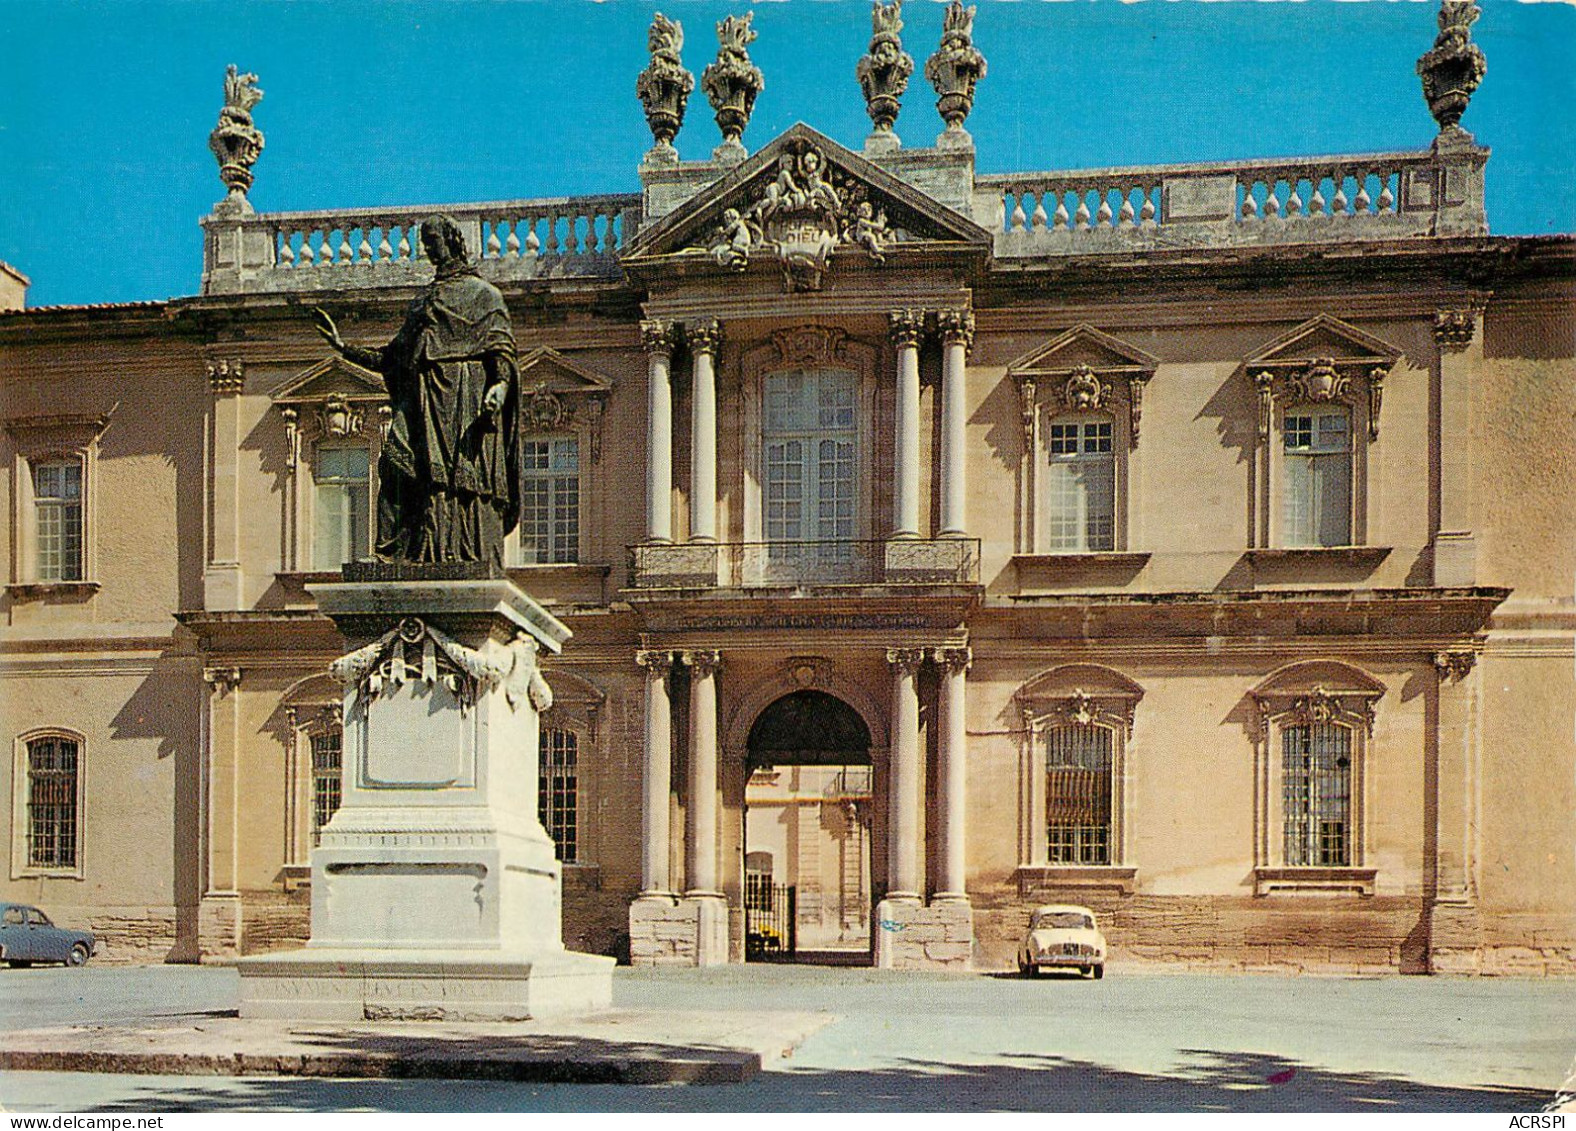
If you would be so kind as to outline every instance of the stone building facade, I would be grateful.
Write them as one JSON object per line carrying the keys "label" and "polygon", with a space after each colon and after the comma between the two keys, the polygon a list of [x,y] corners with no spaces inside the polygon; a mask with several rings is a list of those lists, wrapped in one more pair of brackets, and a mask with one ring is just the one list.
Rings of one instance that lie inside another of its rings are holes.
{"label": "stone building facade", "polygon": [[[797,887],[806,935],[884,966],[1005,966],[1035,904],[1082,902],[1101,912],[1116,957],[1260,969],[1576,972],[1576,664],[1575,241],[1489,236],[1482,194],[1487,157],[1424,76],[1442,131],[1430,149],[1334,158],[1009,174],[980,173],[965,121],[983,67],[957,4],[926,70],[945,127],[932,147],[901,146],[891,126],[905,82],[896,6],[880,7],[863,84],[876,128],[858,149],[799,124],[750,154],[741,139],[758,84],[748,19],[726,21],[701,83],[724,134],[710,160],[681,161],[672,145],[693,83],[660,16],[640,89],[655,140],[628,194],[459,205],[449,209],[512,309],[525,390],[525,517],[508,550],[509,575],[575,633],[546,671],[556,702],[544,721],[542,817],[564,856],[565,942],[651,964],[756,959],[773,888]],[[341,693],[326,669],[344,647],[310,590],[368,552],[383,417],[380,378],[330,354],[304,312],[321,304],[353,341],[385,341],[427,276],[408,209],[260,214],[249,202],[253,91],[233,72],[214,146],[230,193],[206,219],[201,293],[167,302],[0,313],[0,414],[8,581],[1,601],[10,857],[3,893],[99,931],[110,959],[216,961],[306,938],[310,850],[339,797]],[[1438,52],[1470,55],[1444,19]]]}

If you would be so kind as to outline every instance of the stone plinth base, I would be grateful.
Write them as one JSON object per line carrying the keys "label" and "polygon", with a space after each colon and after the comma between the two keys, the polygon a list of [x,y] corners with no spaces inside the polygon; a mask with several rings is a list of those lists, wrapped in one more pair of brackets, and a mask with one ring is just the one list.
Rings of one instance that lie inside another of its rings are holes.
{"label": "stone plinth base", "polygon": [[292,953],[245,959],[239,963],[241,1018],[336,1021],[524,1021],[578,1015],[610,1008],[613,959],[570,952],[518,955],[499,952],[437,951],[400,955],[357,948],[309,947]]}
{"label": "stone plinth base", "polygon": [[631,964],[638,966],[709,966],[725,964],[728,960],[728,916],[726,902],[718,896],[642,896],[633,901],[630,910],[630,944]]}
{"label": "stone plinth base", "polygon": [[928,908],[915,899],[882,900],[877,906],[876,943],[876,967],[886,969],[942,969],[967,970],[972,968],[973,934],[973,916],[970,902],[962,899],[936,900]]}
{"label": "stone plinth base", "polygon": [[1430,973],[1473,974],[1481,972],[1483,958],[1483,925],[1479,909],[1467,903],[1452,904],[1437,903],[1429,911],[1429,957],[1428,968]]}

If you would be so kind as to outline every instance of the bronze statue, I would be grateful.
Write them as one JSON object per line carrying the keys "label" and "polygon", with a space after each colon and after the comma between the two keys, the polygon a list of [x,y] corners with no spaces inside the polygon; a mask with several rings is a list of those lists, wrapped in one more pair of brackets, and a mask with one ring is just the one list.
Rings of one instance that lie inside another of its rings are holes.
{"label": "bronze statue", "polygon": [[376,557],[384,562],[484,562],[501,567],[503,537],[517,525],[520,508],[518,431],[519,382],[511,321],[499,290],[478,276],[456,221],[441,215],[422,221],[421,243],[437,276],[412,304],[397,335],[381,350],[346,344],[326,311],[315,310],[318,331],[346,359],[382,374],[389,396],[392,418],[380,460]]}

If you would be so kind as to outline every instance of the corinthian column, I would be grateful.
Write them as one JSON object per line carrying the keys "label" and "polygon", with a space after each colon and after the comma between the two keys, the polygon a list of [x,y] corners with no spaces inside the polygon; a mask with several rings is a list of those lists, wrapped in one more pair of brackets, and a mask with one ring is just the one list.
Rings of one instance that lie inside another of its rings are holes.
{"label": "corinthian column", "polygon": [[648,421],[646,483],[647,491],[647,541],[670,542],[672,538],[672,402],[670,366],[673,349],[673,333],[671,324],[656,319],[641,322],[641,339],[648,358]]}
{"label": "corinthian column", "polygon": [[965,440],[966,410],[966,359],[972,344],[974,329],[974,315],[966,311],[943,311],[938,318],[944,344],[941,397],[940,506],[941,537],[964,536],[967,532],[966,507],[966,459]]}
{"label": "corinthian column", "polygon": [[892,736],[889,764],[888,877],[887,899],[921,898],[923,886],[920,870],[920,807],[919,784],[920,756],[917,674],[924,657],[923,649],[889,649],[887,659],[893,670]]}
{"label": "corinthian column", "polygon": [[716,542],[717,424],[715,356],[720,340],[720,327],[715,319],[688,328],[686,337],[691,352],[693,373],[690,516],[690,541]]}
{"label": "corinthian column", "polygon": [[918,351],[923,328],[923,312],[905,310],[890,314],[890,334],[898,355],[895,429],[894,508],[893,537],[917,538],[919,534],[919,415],[920,393]]}
{"label": "corinthian column", "polygon": [[942,674],[939,707],[938,807],[939,813],[938,842],[940,871],[936,884],[936,898],[966,899],[966,674],[971,661],[971,651],[967,647],[937,649],[932,655]]}
{"label": "corinthian column", "polygon": [[686,896],[713,896],[718,894],[717,842],[718,772],[717,705],[715,674],[720,664],[720,653],[714,650],[686,651],[682,657],[690,669],[690,753],[689,862]]}
{"label": "corinthian column", "polygon": [[665,651],[639,651],[635,661],[646,671],[642,830],[642,894],[668,893],[673,890],[670,871],[671,705],[667,680],[672,664],[672,653]]}

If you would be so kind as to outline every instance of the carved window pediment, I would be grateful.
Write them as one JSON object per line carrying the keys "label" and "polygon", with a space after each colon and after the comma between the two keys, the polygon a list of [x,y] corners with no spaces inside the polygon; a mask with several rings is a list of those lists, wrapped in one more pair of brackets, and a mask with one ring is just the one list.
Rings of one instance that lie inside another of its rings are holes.
{"label": "carved window pediment", "polygon": [[521,355],[518,364],[521,386],[521,429],[528,434],[541,434],[575,432],[585,429],[589,434],[591,457],[594,462],[600,458],[601,425],[612,382],[604,375],[583,365],[551,347],[537,347]]}
{"label": "carved window pediment", "polygon": [[1262,443],[1270,438],[1275,408],[1337,403],[1364,409],[1370,441],[1378,436],[1384,381],[1401,356],[1401,351],[1383,340],[1328,315],[1319,315],[1263,345],[1245,360],[1245,366],[1260,398],[1259,436]]}
{"label": "carved window pediment", "polygon": [[1019,390],[1026,436],[1031,434],[1034,414],[1043,409],[1059,412],[1121,411],[1127,420],[1128,445],[1135,448],[1139,441],[1143,391],[1159,365],[1159,359],[1135,346],[1086,324],[1079,324],[1012,362],[1007,369]]}
{"label": "carved window pediment", "polygon": [[276,387],[269,395],[285,422],[287,445],[287,463],[292,470],[298,465],[303,436],[316,443],[365,437],[370,439],[373,427],[383,431],[388,424],[387,395],[381,375],[335,355],[320,362]]}
{"label": "carved window pediment", "polygon": [[1292,665],[1270,676],[1250,693],[1256,708],[1261,737],[1267,742],[1271,724],[1286,726],[1335,724],[1357,729],[1371,736],[1375,717],[1374,705],[1386,692],[1383,684],[1355,668],[1333,661],[1317,661]]}
{"label": "carved window pediment", "polygon": [[1075,664],[1052,669],[1028,681],[1017,692],[1016,697],[1026,730],[1033,732],[1061,725],[1100,725],[1116,728],[1124,737],[1130,734],[1137,705],[1145,693],[1141,687],[1116,671],[1095,664]]}

